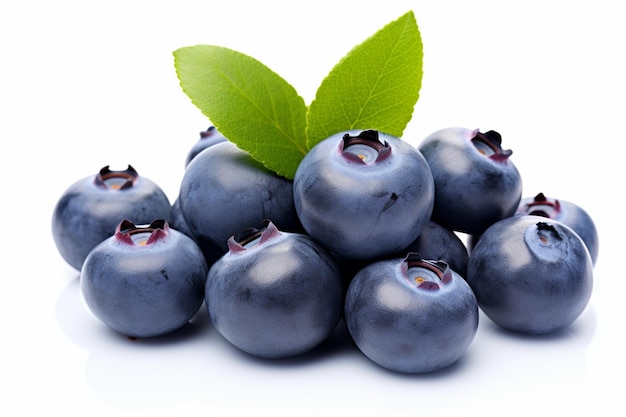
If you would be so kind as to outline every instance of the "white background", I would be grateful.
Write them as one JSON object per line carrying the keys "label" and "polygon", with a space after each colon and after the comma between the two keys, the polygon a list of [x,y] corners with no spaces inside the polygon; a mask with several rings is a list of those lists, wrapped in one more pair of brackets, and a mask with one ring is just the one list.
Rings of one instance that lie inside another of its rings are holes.
{"label": "white background", "polygon": [[[330,412],[366,415],[595,416],[624,415],[624,335],[626,311],[624,275],[623,166],[626,31],[620,1],[595,1],[324,1],[294,2],[221,0],[161,2],[111,0],[104,2],[34,1],[0,1],[0,117],[3,242],[0,302],[0,381],[3,385],[0,415],[235,415],[322,415]],[[172,200],[176,197],[186,152],[210,123],[181,91],[173,68],[172,50],[202,42],[230,47],[259,59],[291,83],[309,104],[326,73],[352,47],[409,10],[414,10],[424,43],[424,72],[422,92],[404,139],[416,144],[431,131],[449,126],[498,130],[523,177],[526,196],[541,192],[582,205],[597,222],[601,245],[592,300],[578,321],[562,333],[548,337],[521,337],[501,331],[483,316],[475,339],[464,358],[446,371],[430,375],[400,376],[373,365],[350,344],[342,328],[317,352],[295,360],[267,362],[247,357],[226,343],[201,313],[194,324],[173,336],[133,342],[106,329],[82,304],[77,273],[61,259],[52,241],[50,226],[53,205],[70,184],[108,165],[117,168],[132,164],[140,174],[158,182]]]}

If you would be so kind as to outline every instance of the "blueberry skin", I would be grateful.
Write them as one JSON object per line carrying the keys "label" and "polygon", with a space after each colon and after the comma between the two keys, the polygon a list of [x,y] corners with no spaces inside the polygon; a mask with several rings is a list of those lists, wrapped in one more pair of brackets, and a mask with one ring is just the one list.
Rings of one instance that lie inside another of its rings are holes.
{"label": "blueberry skin", "polygon": [[179,190],[178,201],[182,215],[188,226],[205,253],[212,253],[219,256],[227,252],[227,239],[252,224],[256,224],[264,219],[271,219],[281,230],[300,231],[301,227],[295,211],[293,199],[293,182],[270,171],[230,141],[224,141],[207,148],[195,157],[187,167],[183,176]]}
{"label": "blueberry skin", "polygon": [[402,255],[412,252],[419,253],[424,259],[431,259],[442,260],[448,264],[453,270],[463,277],[466,277],[467,269],[467,265],[469,261],[469,253],[463,241],[451,230],[431,220],[415,241],[402,251]]}
{"label": "blueberry skin", "polygon": [[[479,318],[477,301],[467,282],[459,275],[442,262],[424,260],[416,254],[409,254],[406,259],[399,258],[375,262],[364,268],[354,276],[347,291],[344,316],[350,335],[361,352],[375,363],[389,370],[405,373],[424,373],[443,369],[458,361],[467,351],[477,332]],[[418,277],[431,277],[420,284]],[[438,277],[431,271],[439,269]]]}
{"label": "blueberry skin", "polygon": [[593,267],[590,255],[582,239],[569,227],[555,220],[533,215],[519,215],[496,222],[481,236],[470,255],[467,279],[477,298],[480,308],[494,322],[505,329],[528,334],[547,334],[562,330],[575,321],[585,309],[591,296],[593,285]]}
{"label": "blueberry skin", "polygon": [[180,204],[178,198],[176,198],[171,206],[169,217],[169,223],[170,227],[179,231],[183,233],[195,241],[195,237],[193,233],[188,225],[186,220],[180,209]]}
{"label": "blueberry skin", "polygon": [[270,222],[269,226],[250,243],[240,244],[233,238],[229,239],[231,249],[211,267],[207,278],[205,297],[209,315],[215,328],[235,347],[253,356],[269,359],[288,358],[308,352],[327,339],[340,321],[343,310],[343,287],[338,267],[328,252],[306,235],[280,231]]}
{"label": "blueberry skin", "polygon": [[199,310],[204,300],[204,289],[208,267],[200,249],[189,237],[169,227],[165,220],[156,220],[148,226],[137,226],[127,221],[121,222],[115,234],[95,247],[86,258],[80,277],[81,292],[88,307],[97,318],[116,331],[130,337],[155,337],[175,331],[187,323]]}
{"label": "blueberry skin", "polygon": [[351,259],[369,259],[391,255],[409,245],[421,232],[427,224],[432,213],[434,198],[434,183],[427,163],[417,149],[399,138],[377,131],[352,130],[335,134],[317,144],[303,158],[294,176],[294,201],[297,213],[304,229],[313,238],[339,257]]}
{"label": "blueberry skin", "polygon": [[516,213],[518,215],[532,214],[550,218],[560,222],[573,229],[582,239],[585,243],[590,253],[594,266],[598,258],[599,248],[599,238],[597,229],[593,220],[589,213],[581,207],[573,202],[546,196],[542,192],[533,197],[526,197],[521,200]]}
{"label": "blueberry skin", "polygon": [[195,236],[188,224],[183,214],[180,209],[179,199],[177,197],[172,204],[169,217],[169,223],[170,227],[184,234],[193,240],[200,248],[203,252],[208,265],[212,265],[223,253],[221,249],[212,244],[205,244]]}
{"label": "blueberry skin", "polygon": [[224,135],[219,132],[215,126],[210,126],[207,130],[200,132],[200,137],[193,145],[189,150],[186,156],[184,166],[187,167],[193,158],[202,151],[207,148],[215,144],[229,140]]}
{"label": "blueberry skin", "polygon": [[432,219],[451,229],[469,234],[480,234],[492,224],[515,213],[522,195],[522,182],[520,174],[510,158],[512,151],[501,149],[501,137],[497,132],[491,131],[484,133],[474,130],[457,127],[452,127],[435,131],[422,140],[418,147],[428,162],[435,182],[435,199]]}
{"label": "blueberry skin", "polygon": [[168,197],[156,183],[146,177],[140,176],[130,164],[125,171],[111,171],[107,165],[96,174],[81,179],[71,185],[62,195],[54,207],[52,218],[52,234],[59,253],[70,266],[80,271],[87,255],[96,245],[114,234],[117,226],[124,219],[128,219],[137,224],[147,224],[158,218],[168,219],[171,207]]}
{"label": "blueberry skin", "polygon": [[346,289],[354,276],[358,271],[371,263],[387,259],[402,258],[406,257],[408,253],[413,252],[417,253],[426,259],[430,259],[441,260],[447,263],[451,269],[458,273],[461,277],[465,278],[469,259],[468,251],[462,240],[451,230],[431,220],[420,234],[416,240],[402,250],[394,254],[388,256],[377,258],[370,258],[357,260],[339,257],[335,255],[343,275]]}

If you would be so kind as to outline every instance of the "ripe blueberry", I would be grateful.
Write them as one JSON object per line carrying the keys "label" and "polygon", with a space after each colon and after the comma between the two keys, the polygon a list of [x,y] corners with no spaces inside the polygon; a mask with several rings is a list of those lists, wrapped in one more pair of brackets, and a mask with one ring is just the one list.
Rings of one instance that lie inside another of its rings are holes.
{"label": "ripe blueberry", "polygon": [[483,233],[470,254],[467,279],[475,294],[482,311],[495,323],[506,329],[531,334],[543,334],[556,332],[565,328],[575,321],[584,310],[591,296],[593,284],[593,267],[590,255],[582,239],[569,227],[555,220],[535,215],[518,215],[496,222]]}
{"label": "ripe blueberry", "polygon": [[159,218],[148,225],[136,225],[126,220],[119,224],[114,234],[95,247],[86,258],[80,277],[81,292],[88,307],[97,318],[117,332],[134,337],[152,337],[172,332],[183,326],[198,312],[204,300],[204,288],[208,268],[201,250],[189,237],[169,227],[167,221]]}
{"label": "ripe blueberry", "polygon": [[205,297],[210,317],[216,329],[232,344],[248,354],[264,358],[283,358],[295,356],[312,350],[328,337],[338,324],[343,310],[343,287],[338,267],[330,254],[306,235],[281,231],[271,222],[266,222],[261,228],[247,228],[237,236],[232,236],[228,241],[229,251],[212,265],[207,276]]}
{"label": "ripe blueberry", "polygon": [[434,184],[428,165],[418,150],[397,137],[373,130],[343,132],[333,135],[319,143],[306,154],[295,173],[293,196],[296,210],[303,227],[309,235],[338,256],[351,259],[375,258],[392,254],[404,248],[417,238],[429,221],[432,211],[434,196]]}
{"label": "ripe blueberry", "polygon": [[513,215],[518,207],[522,192],[522,182],[520,174],[510,158],[512,151],[501,149],[501,135],[494,131],[482,133],[478,130],[453,127],[439,130],[428,135],[418,147],[428,162],[435,184],[435,199],[433,213],[434,220],[451,229],[469,234],[480,234],[494,222]]}
{"label": "ripe blueberry", "polygon": [[451,365],[463,356],[476,334],[479,320],[477,301],[467,282],[443,261],[426,260],[411,252],[405,259],[400,258],[374,262],[357,273],[349,285],[345,302],[345,319],[349,332],[358,348],[371,360],[384,368],[405,373],[419,373],[435,371]]}

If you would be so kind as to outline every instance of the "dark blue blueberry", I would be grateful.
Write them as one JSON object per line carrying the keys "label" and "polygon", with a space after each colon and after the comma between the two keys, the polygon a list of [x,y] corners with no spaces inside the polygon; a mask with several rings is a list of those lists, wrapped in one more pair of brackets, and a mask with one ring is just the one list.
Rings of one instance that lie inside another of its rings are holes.
{"label": "dark blue blueberry", "polygon": [[240,235],[229,238],[229,251],[212,265],[207,277],[205,298],[209,314],[216,329],[232,344],[244,352],[258,357],[275,359],[290,357],[305,353],[315,348],[329,336],[340,321],[343,310],[343,288],[340,273],[334,260],[327,251],[305,235],[280,231],[270,222],[262,227],[246,229]]}
{"label": "dark blue blueberry", "polygon": [[382,367],[395,371],[407,373],[423,373],[442,369],[456,362],[465,354],[477,331],[479,318],[477,301],[467,282],[444,262],[424,259],[412,252],[405,259],[399,258],[375,262],[364,268],[355,275],[348,288],[345,303],[345,318],[348,329],[357,347],[371,360]]}
{"label": "dark blue blueberry", "polygon": [[338,256],[350,259],[369,259],[389,255],[401,250],[415,240],[427,224],[431,216],[434,197],[434,186],[428,165],[417,149],[399,138],[373,130],[342,132],[331,136],[319,143],[307,153],[299,165],[294,178],[294,202],[301,224],[309,235]]}
{"label": "dark blue blueberry", "polygon": [[118,224],[126,218],[137,224],[147,224],[158,218],[168,219],[171,207],[168,197],[158,185],[146,177],[140,176],[130,164],[126,170],[115,171],[106,166],[95,175],[86,177],[72,184],[63,194],[54,208],[52,219],[52,233],[56,246],[64,260],[75,269],[80,270],[87,255],[100,242],[113,235]]}
{"label": "dark blue blueberry", "polygon": [[476,296],[482,311],[495,323],[506,329],[531,334],[543,334],[556,332],[565,328],[575,321],[587,306],[593,288],[593,265],[588,251],[582,239],[569,227],[555,220],[535,215],[518,215],[497,222],[483,233],[470,254],[467,279]]}
{"label": "dark blue blueberry", "polygon": [[433,219],[442,225],[456,231],[472,234],[480,234],[496,221],[512,216],[517,209],[522,193],[522,182],[520,174],[510,158],[512,151],[502,149],[500,133],[493,131],[482,133],[478,130],[453,127],[439,130],[427,136],[418,147],[430,166],[435,185],[435,199],[433,213]]}
{"label": "dark blue blueberry", "polygon": [[170,333],[184,326],[199,310],[204,300],[204,289],[208,267],[200,248],[187,236],[171,228],[165,220],[156,220],[147,226],[138,226],[128,221],[122,221],[113,235],[95,247],[86,258],[80,277],[81,292],[88,307],[99,320],[118,332],[131,337],[151,337]]}
{"label": "dark blue blueberry", "polygon": [[193,159],[186,169],[179,189],[178,202],[181,213],[189,229],[199,243],[205,253],[211,252],[220,255],[227,251],[227,239],[252,224],[256,224],[265,219],[269,219],[282,230],[293,231],[300,231],[301,227],[296,214],[293,199],[293,182],[270,171],[229,140],[216,144],[204,150]]}
{"label": "dark blue blueberry", "polygon": [[590,215],[580,206],[572,202],[545,196],[542,192],[533,197],[527,197],[522,199],[517,210],[516,214],[531,214],[550,218],[558,221],[572,228],[582,239],[585,243],[590,253],[594,266],[597,260],[599,249],[599,239],[597,229]]}

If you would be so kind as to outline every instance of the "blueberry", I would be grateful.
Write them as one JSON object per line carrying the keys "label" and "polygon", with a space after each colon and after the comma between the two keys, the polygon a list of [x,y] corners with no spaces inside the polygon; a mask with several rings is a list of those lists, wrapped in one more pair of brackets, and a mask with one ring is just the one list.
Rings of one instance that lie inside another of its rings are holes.
{"label": "blueberry", "polygon": [[187,167],[193,158],[203,150],[215,144],[228,140],[225,136],[220,133],[215,126],[210,126],[207,130],[200,132],[200,137],[193,145],[189,151],[185,159],[185,168]]}
{"label": "blueberry", "polygon": [[340,321],[343,309],[343,289],[339,270],[334,260],[327,251],[304,234],[279,231],[272,222],[266,222],[262,227],[245,229],[242,233],[228,239],[229,251],[211,266],[207,279],[205,297],[210,317],[216,329],[233,345],[243,351],[254,356],[273,359],[291,357],[311,351],[328,337]]}
{"label": "blueberry", "polygon": [[185,235],[170,228],[166,220],[158,219],[147,225],[136,225],[126,220],[119,224],[114,234],[95,247],[86,258],[80,277],[81,292],[88,307],[99,320],[118,332],[131,337],[155,337],[172,332],[182,327],[198,312],[204,300],[204,289],[208,267],[201,251],[194,241]]}
{"label": "blueberry", "polygon": [[415,253],[410,253],[404,258],[392,259],[375,262],[364,268],[355,275],[348,288],[345,303],[345,320],[352,339],[363,354],[375,363],[390,370],[407,373],[424,373],[446,368],[460,359],[468,349],[477,331],[479,318],[477,301],[467,282],[443,261],[423,259]]}
{"label": "blueberry", "polygon": [[580,206],[572,202],[545,196],[542,192],[533,197],[526,197],[521,200],[516,214],[532,214],[550,218],[558,221],[572,228],[582,239],[585,243],[590,253],[594,266],[597,260],[599,249],[599,239],[597,229],[591,216]]}
{"label": "blueberry", "polygon": [[428,165],[417,149],[397,137],[373,130],[343,132],[332,135],[315,146],[307,153],[299,165],[294,178],[294,201],[297,213],[304,229],[309,235],[338,256],[351,259],[362,259],[379,257],[392,254],[410,244],[421,232],[429,221],[432,211],[434,196],[434,184]]}
{"label": "blueberry", "polygon": [[177,199],[181,213],[191,231],[205,253],[211,253],[215,256],[220,256],[227,251],[227,240],[233,235],[253,224],[267,218],[282,230],[293,231],[300,231],[301,227],[295,210],[293,198],[293,182],[270,171],[229,140],[216,144],[204,150],[193,159],[186,169],[181,182]]}
{"label": "blueberry", "polygon": [[411,252],[419,253],[424,259],[435,259],[445,261],[449,266],[453,270],[463,277],[466,277],[467,267],[469,256],[467,248],[459,236],[451,230],[431,220],[426,227],[415,241],[401,252],[405,254]]}
{"label": "blueberry", "polygon": [[433,213],[433,219],[443,225],[453,230],[470,234],[480,234],[492,224],[515,213],[522,195],[522,182],[520,174],[510,158],[512,151],[503,149],[501,135],[493,130],[482,133],[477,129],[473,130],[455,127],[441,129],[429,135],[417,146],[430,165],[435,185],[435,197]]}
{"label": "blueberry", "polygon": [[476,296],[481,309],[493,322],[506,329],[529,334],[545,334],[559,331],[573,323],[585,309],[591,296],[593,284],[593,267],[590,255],[582,239],[569,227],[555,220],[535,215],[518,215],[497,222],[484,232],[470,254],[467,279]]}
{"label": "blueberry", "polygon": [[156,183],[145,177],[139,175],[130,164],[126,170],[115,171],[106,166],[97,173],[77,181],[66,190],[55,205],[52,218],[52,233],[57,249],[66,262],[79,271],[87,255],[95,246],[113,234],[118,224],[124,219],[129,219],[138,224],[148,223],[157,218],[168,219],[171,207],[168,197]]}

